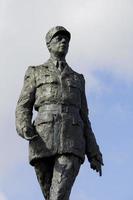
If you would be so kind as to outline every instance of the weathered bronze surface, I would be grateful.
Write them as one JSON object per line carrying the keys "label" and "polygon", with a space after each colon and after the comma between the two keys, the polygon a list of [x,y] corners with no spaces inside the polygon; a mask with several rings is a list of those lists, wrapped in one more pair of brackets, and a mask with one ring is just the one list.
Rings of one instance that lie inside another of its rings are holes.
{"label": "weathered bronze surface", "polygon": [[[101,177],[102,173],[101,167],[103,164],[102,155],[97,144],[88,116],[88,109],[85,92],[85,81],[83,75],[76,72],[67,64],[65,57],[68,51],[71,34],[63,26],[57,26],[49,30],[46,36],[46,43],[50,53],[50,58],[46,63],[36,66],[29,66],[24,77],[24,84],[16,108],[16,128],[19,135],[29,141],[29,161],[31,165],[35,167],[36,174],[43,193],[46,200],[68,200],[70,195],[71,189],[75,179],[79,171],[81,165],[84,161],[86,155],[90,163],[90,167],[98,172]],[[34,121],[32,123],[32,117],[33,107],[38,113]]]}

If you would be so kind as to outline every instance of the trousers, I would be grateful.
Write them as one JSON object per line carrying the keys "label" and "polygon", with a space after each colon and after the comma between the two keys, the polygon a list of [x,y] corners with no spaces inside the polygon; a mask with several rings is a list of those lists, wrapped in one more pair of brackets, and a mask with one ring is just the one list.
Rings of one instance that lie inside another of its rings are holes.
{"label": "trousers", "polygon": [[46,158],[36,161],[35,166],[35,170],[37,177],[39,183],[43,194],[45,199],[48,200],[69,200],[70,193],[74,182],[76,177],[78,174],[80,167],[81,163],[81,159],[78,157],[74,155],[70,154],[61,154],[63,155],[59,155]]}

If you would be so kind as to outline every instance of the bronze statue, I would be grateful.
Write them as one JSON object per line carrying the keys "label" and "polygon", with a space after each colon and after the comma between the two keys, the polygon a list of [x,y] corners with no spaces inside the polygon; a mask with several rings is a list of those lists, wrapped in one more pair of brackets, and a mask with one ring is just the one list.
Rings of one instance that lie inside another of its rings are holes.
{"label": "bronze statue", "polygon": [[[61,26],[55,26],[46,35],[46,43],[50,54],[50,58],[46,63],[36,66],[29,66],[25,75],[23,88],[17,104],[16,113],[16,128],[19,135],[29,141],[29,160],[31,165],[35,167],[36,174],[44,196],[46,200],[68,200],[71,192],[72,186],[79,171],[81,164],[83,164],[86,155],[90,163],[91,168],[97,171],[101,177],[102,173],[101,167],[103,164],[102,155],[97,144],[88,116],[88,110],[85,92],[85,81],[83,75],[76,72],[67,64],[65,57],[68,51],[71,33]],[[34,121],[32,123],[32,117],[33,105],[38,114]]]}

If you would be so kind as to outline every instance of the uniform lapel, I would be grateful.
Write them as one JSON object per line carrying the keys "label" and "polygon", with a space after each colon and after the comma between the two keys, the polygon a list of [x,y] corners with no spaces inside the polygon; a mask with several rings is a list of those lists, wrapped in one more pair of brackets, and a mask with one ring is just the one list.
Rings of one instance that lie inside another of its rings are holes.
{"label": "uniform lapel", "polygon": [[70,75],[71,74],[73,74],[73,70],[69,67],[67,63],[66,64],[66,65],[62,73],[62,77],[66,77]]}
{"label": "uniform lapel", "polygon": [[50,58],[44,65],[47,66],[49,71],[52,72],[57,72],[58,71],[56,67],[56,64],[54,63],[53,62]]}

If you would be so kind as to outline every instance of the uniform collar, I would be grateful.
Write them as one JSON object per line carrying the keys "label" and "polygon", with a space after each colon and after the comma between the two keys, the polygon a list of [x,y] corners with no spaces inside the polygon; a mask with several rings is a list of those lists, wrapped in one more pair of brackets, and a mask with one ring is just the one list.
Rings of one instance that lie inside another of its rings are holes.
{"label": "uniform collar", "polygon": [[[49,66],[49,70],[51,71],[55,71],[56,68],[54,67],[58,65],[57,64],[58,60],[54,60],[50,58],[48,60],[44,65]],[[72,67],[68,67],[70,66],[66,63],[65,59],[63,62],[65,63],[65,67],[62,73],[62,76],[66,76],[73,73],[75,72],[70,68]]]}
{"label": "uniform collar", "polygon": [[49,61],[51,62],[56,66],[57,66],[57,62],[60,61],[64,63],[65,64],[67,64],[65,59],[61,60],[55,59],[51,57],[50,57]]}

